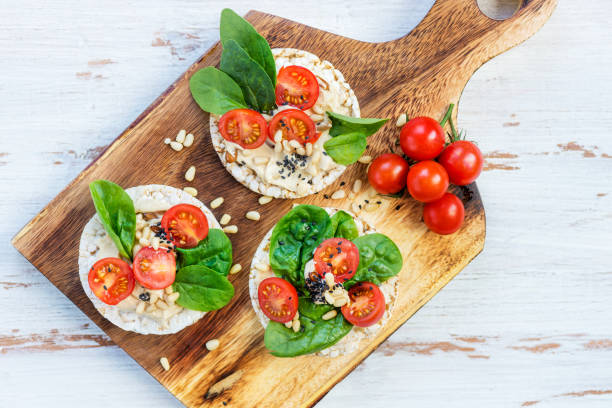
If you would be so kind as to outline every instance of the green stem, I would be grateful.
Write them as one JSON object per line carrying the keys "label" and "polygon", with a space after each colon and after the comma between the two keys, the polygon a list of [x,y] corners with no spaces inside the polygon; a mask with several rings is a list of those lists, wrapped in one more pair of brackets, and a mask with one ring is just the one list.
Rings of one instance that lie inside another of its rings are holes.
{"label": "green stem", "polygon": [[450,119],[455,105],[452,103],[451,103],[445,115],[440,123],[441,126],[444,127],[447,121]]}
{"label": "green stem", "polygon": [[453,123],[452,118],[449,118],[449,123],[450,125],[453,138],[452,142],[459,140],[459,138],[457,132]]}

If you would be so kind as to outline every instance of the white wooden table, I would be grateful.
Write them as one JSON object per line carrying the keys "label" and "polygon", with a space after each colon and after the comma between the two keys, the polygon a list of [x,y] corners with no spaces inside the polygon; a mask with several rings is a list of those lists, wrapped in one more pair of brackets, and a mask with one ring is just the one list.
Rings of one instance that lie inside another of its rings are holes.
{"label": "white wooden table", "polygon": [[[562,1],[552,18],[533,39],[484,65],[468,84],[460,104],[459,124],[487,155],[486,170],[478,181],[487,214],[487,240],[482,254],[319,403],[320,407],[354,406],[401,407],[612,407],[612,100],[612,26],[608,23],[612,3],[606,0]],[[139,407],[180,406],[179,402],[106,337],[82,313],[9,245],[10,238],[72,179],[157,96],[218,38],[218,14],[224,5],[244,14],[254,2],[240,1],[86,0],[20,1],[0,0],[0,220],[0,407],[121,406]],[[390,0],[371,2],[320,1],[297,7],[288,2],[259,1],[258,9],[361,40],[382,41],[406,34],[427,11],[433,0]]]}

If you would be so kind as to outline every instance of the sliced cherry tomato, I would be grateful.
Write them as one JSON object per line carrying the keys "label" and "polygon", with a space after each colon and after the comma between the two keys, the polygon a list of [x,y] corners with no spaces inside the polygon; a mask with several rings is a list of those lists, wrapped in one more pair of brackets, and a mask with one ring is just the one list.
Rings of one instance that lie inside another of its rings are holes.
{"label": "sliced cherry tomato", "polygon": [[439,199],[444,195],[448,188],[449,184],[449,178],[447,173],[443,166],[436,162],[431,160],[427,160],[418,163],[412,166],[408,174],[407,181],[408,190],[413,198],[422,202],[431,202]]}
{"label": "sliced cherry tomato", "polygon": [[289,109],[278,112],[269,123],[269,137],[273,142],[276,132],[280,130],[282,132],[283,140],[295,140],[303,144],[316,142],[320,135],[316,131],[316,126],[312,119],[305,113],[298,109]]}
{"label": "sliced cherry tomato", "polygon": [[353,277],[359,264],[359,251],[355,244],[348,240],[341,238],[331,238],[322,242],[316,249],[314,253],[314,266],[317,273],[322,277],[327,273],[331,272],[334,276],[337,283],[343,283]]}
{"label": "sliced cherry tomato", "polygon": [[444,131],[439,123],[434,119],[427,117],[417,117],[407,122],[402,128],[400,134],[400,145],[405,154],[410,158],[416,160],[430,160],[436,158],[442,151],[444,147],[445,141]]}
{"label": "sliced cherry tomato", "polygon": [[409,171],[409,163],[397,154],[387,153],[376,158],[371,164],[368,170],[368,178],[369,182],[376,191],[382,194],[395,194],[402,190],[406,185],[406,178]]}
{"label": "sliced cherry tomato", "polygon": [[176,260],[174,251],[161,247],[156,250],[152,247],[143,247],[138,252],[134,258],[133,263],[133,267],[135,278],[143,287],[154,290],[159,289],[163,289],[169,286],[174,282],[176,273]]}
{"label": "sliced cherry tomato", "polygon": [[118,258],[111,257],[102,259],[96,262],[90,270],[88,276],[88,283],[93,293],[103,302],[109,305],[116,305],[131,294],[135,286],[135,281],[132,269],[128,263]]}
{"label": "sliced cherry tomato", "polygon": [[265,142],[267,133],[267,123],[264,117],[259,113],[253,110],[247,109],[235,109],[227,112],[219,119],[219,131],[224,138],[229,141],[237,144],[246,149],[254,149],[259,147]]}
{"label": "sliced cherry tomato", "polygon": [[316,104],[319,94],[319,84],[314,74],[309,70],[303,67],[294,65],[281,68],[277,76],[276,97],[276,103],[280,106],[289,104],[303,110],[308,109]]}
{"label": "sliced cherry tomato", "polygon": [[385,301],[384,296],[377,285],[369,282],[360,282],[351,287],[348,293],[349,294],[350,302],[341,308],[343,316],[352,324],[359,327],[368,327],[378,322],[384,314],[385,310]]}
{"label": "sliced cherry tomato", "polygon": [[438,160],[446,170],[452,184],[463,186],[472,183],[481,173],[483,166],[483,156],[479,148],[473,143],[468,141],[460,140],[451,144],[444,149]]}
{"label": "sliced cherry tomato", "polygon": [[161,226],[168,238],[172,240],[175,246],[182,248],[193,248],[208,235],[209,227],[207,219],[205,215],[200,208],[190,204],[179,204],[172,207],[165,212],[161,221]]}
{"label": "sliced cherry tomato", "polygon": [[429,203],[424,206],[423,215],[424,221],[428,228],[434,232],[443,235],[451,234],[457,231],[461,226],[464,220],[464,206],[460,199],[451,193],[446,193],[443,197],[436,201]]}
{"label": "sliced cherry tomato", "polygon": [[286,280],[276,277],[263,279],[258,288],[258,299],[261,309],[266,316],[272,320],[277,322],[284,323],[292,321],[298,309],[298,297],[296,289]]}

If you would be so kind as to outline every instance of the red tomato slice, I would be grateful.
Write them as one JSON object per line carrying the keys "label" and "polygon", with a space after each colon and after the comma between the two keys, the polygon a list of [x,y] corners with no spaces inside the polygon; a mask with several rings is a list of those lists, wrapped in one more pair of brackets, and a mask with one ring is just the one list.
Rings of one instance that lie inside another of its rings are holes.
{"label": "red tomato slice", "polygon": [[175,246],[182,248],[193,248],[208,235],[209,225],[206,217],[200,208],[189,204],[179,204],[172,207],[165,212],[161,221],[161,226],[167,237],[172,240]]}
{"label": "red tomato slice", "polygon": [[286,280],[276,277],[272,277],[263,280],[258,287],[258,299],[261,309],[267,317],[276,322],[284,323],[292,321],[298,309],[298,297],[296,289]]}
{"label": "red tomato slice", "polygon": [[88,276],[88,282],[92,291],[100,300],[109,305],[116,305],[131,294],[135,286],[134,275],[131,268],[128,263],[118,258],[111,257],[102,259],[96,262],[90,270]]}
{"label": "red tomato slice", "polygon": [[355,244],[348,240],[341,238],[333,238],[323,241],[316,249],[314,255],[314,263],[315,269],[320,276],[324,277],[326,273],[330,272],[334,275],[336,283],[343,283],[353,277],[359,264],[359,251]]}
{"label": "red tomato slice", "polygon": [[314,74],[309,70],[303,67],[294,65],[281,68],[277,76],[276,97],[276,103],[280,106],[289,104],[304,110],[308,109],[316,104],[319,94],[319,84]]}
{"label": "red tomato slice", "polygon": [[235,109],[227,112],[219,119],[219,131],[224,138],[229,141],[237,144],[246,149],[254,149],[259,147],[265,142],[267,133],[267,123],[264,117],[259,113],[253,110],[247,109]]}
{"label": "red tomato slice", "polygon": [[349,291],[350,302],[341,309],[343,316],[352,324],[359,327],[368,327],[378,322],[384,314],[385,310],[385,301],[384,296],[377,285],[369,282],[360,282],[353,286]]}
{"label": "red tomato slice", "polygon": [[175,253],[166,248],[160,248],[156,250],[152,247],[143,247],[138,252],[134,258],[133,263],[133,267],[135,278],[143,287],[154,290],[159,289],[163,289],[169,286],[174,282],[176,273],[176,262]]}
{"label": "red tomato slice", "polygon": [[288,109],[277,113],[272,119],[269,124],[269,138],[274,142],[274,137],[277,131],[282,130],[283,140],[296,140],[302,144],[311,143],[315,143],[320,135],[316,131],[316,126],[312,119],[305,113],[298,109]]}

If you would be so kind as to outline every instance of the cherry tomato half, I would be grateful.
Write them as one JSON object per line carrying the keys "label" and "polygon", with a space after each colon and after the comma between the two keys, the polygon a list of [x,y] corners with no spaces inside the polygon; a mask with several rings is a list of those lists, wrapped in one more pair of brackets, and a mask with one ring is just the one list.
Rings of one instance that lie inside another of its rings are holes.
{"label": "cherry tomato half", "polygon": [[200,208],[190,204],[179,204],[172,207],[165,212],[161,221],[161,226],[167,235],[173,242],[175,246],[182,248],[193,248],[208,235],[209,227],[207,219],[205,215]]}
{"label": "cherry tomato half", "polygon": [[377,285],[369,282],[360,282],[351,287],[348,293],[351,301],[341,309],[343,316],[352,324],[359,327],[368,327],[378,322],[384,314],[385,310],[385,301],[384,296]]}
{"label": "cherry tomato half", "polygon": [[327,273],[331,272],[334,276],[337,283],[343,283],[353,277],[359,264],[359,251],[355,244],[348,240],[341,238],[331,238],[322,242],[316,249],[314,253],[314,267],[318,274],[322,277]]}
{"label": "cherry tomato half", "polygon": [[460,140],[451,144],[444,149],[438,160],[447,171],[451,183],[462,186],[472,183],[481,173],[483,166],[483,156],[479,148],[473,143],[468,141]]}
{"label": "cherry tomato half", "polygon": [[176,260],[174,252],[162,247],[156,250],[152,247],[142,247],[134,257],[133,264],[134,275],[136,279],[143,287],[154,290],[159,289],[163,289],[169,286],[174,282],[176,273]]}
{"label": "cherry tomato half", "polygon": [[277,322],[284,323],[292,321],[298,309],[298,297],[296,289],[286,280],[276,277],[263,279],[258,288],[258,299],[261,309],[266,316],[272,320]]}
{"label": "cherry tomato half", "polygon": [[402,190],[406,185],[406,180],[409,169],[409,163],[397,154],[387,153],[376,158],[371,164],[368,170],[368,180],[372,187],[378,192],[382,194],[395,194]]}
{"label": "cherry tomato half", "polygon": [[276,102],[278,106],[289,104],[303,110],[305,110],[315,105],[319,95],[319,84],[314,74],[309,70],[303,67],[294,65],[281,68],[277,76],[276,97]]}
{"label": "cherry tomato half", "polygon": [[436,162],[431,160],[419,162],[412,166],[408,174],[407,181],[408,190],[413,198],[422,202],[431,202],[439,199],[444,195],[448,188],[449,184],[449,178],[443,166]]}
{"label": "cherry tomato half", "polygon": [[441,153],[444,147],[445,141],[444,131],[438,122],[431,118],[427,117],[417,117],[407,122],[402,128],[400,134],[400,144],[403,151],[409,158],[420,161],[434,159]]}
{"label": "cherry tomato half", "polygon": [[446,193],[443,197],[436,201],[429,203],[424,206],[423,215],[424,221],[428,228],[434,232],[443,235],[451,234],[457,231],[461,226],[464,220],[464,205],[458,197],[451,193]]}
{"label": "cherry tomato half", "polygon": [[272,141],[274,141],[274,136],[279,130],[282,132],[283,140],[296,140],[302,144],[311,143],[315,143],[320,134],[317,134],[315,124],[311,118],[305,113],[298,109],[289,109],[278,112],[272,119],[269,124],[269,136]]}
{"label": "cherry tomato half", "polygon": [[227,112],[219,119],[219,130],[224,139],[237,144],[246,149],[254,149],[259,147],[265,142],[267,133],[267,123],[264,117],[259,113],[253,110],[247,109],[235,109]]}
{"label": "cherry tomato half", "polygon": [[116,305],[131,294],[135,286],[135,282],[134,275],[131,268],[128,263],[118,258],[111,257],[102,259],[96,262],[90,270],[88,276],[88,283],[93,293],[103,302],[109,305]]}

